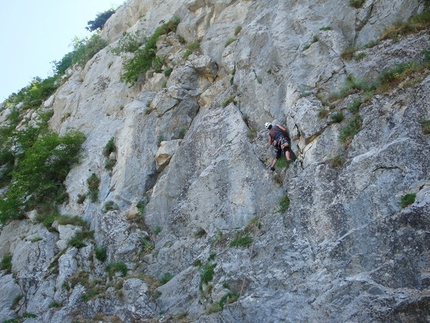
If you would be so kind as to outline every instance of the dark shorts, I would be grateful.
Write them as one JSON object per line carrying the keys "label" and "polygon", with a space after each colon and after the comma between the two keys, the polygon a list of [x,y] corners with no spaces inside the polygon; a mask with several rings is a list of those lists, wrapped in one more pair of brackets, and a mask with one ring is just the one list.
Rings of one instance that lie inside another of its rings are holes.
{"label": "dark shorts", "polygon": [[[282,136],[274,145],[274,149],[276,154],[276,158],[279,159],[288,151],[291,151],[290,146],[290,141],[287,139],[283,137]],[[281,147],[286,141],[288,144],[288,146],[286,148],[282,149]]]}

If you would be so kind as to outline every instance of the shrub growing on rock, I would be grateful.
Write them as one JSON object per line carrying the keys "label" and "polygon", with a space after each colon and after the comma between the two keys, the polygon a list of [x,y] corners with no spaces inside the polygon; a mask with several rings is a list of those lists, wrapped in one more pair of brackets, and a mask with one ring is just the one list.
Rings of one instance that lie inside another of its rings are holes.
{"label": "shrub growing on rock", "polygon": [[55,133],[48,133],[38,138],[30,148],[23,147],[23,153],[12,173],[12,179],[7,191],[4,199],[0,200],[0,222],[5,223],[11,220],[21,218],[24,212],[35,208],[42,203],[50,203],[55,205],[59,193],[65,190],[63,182],[74,164],[78,162],[80,158],[81,146],[86,137],[80,132],[71,132],[61,137]]}
{"label": "shrub growing on rock", "polygon": [[409,193],[402,196],[400,205],[401,205],[402,209],[403,208],[409,205],[414,203],[415,202],[416,194],[412,193]]}

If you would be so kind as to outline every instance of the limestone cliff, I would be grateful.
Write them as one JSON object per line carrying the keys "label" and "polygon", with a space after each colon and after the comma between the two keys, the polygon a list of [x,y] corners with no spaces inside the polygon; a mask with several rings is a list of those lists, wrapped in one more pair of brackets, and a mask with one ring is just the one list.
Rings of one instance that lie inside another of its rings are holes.
{"label": "limestone cliff", "polygon": [[[430,136],[422,127],[430,118],[430,76],[425,65],[397,83],[392,81],[386,89],[377,86],[383,74],[410,63],[422,64],[430,48],[429,29],[380,40],[386,28],[424,12],[427,2],[415,0],[368,0],[355,7],[347,0],[261,0],[127,0],[107,22],[100,35],[110,43],[83,67],[76,66],[62,85],[40,108],[54,111],[48,126],[61,135],[74,128],[85,134],[83,159],[69,173],[65,182],[69,199],[60,206],[61,214],[81,217],[95,234],[84,246],[74,247],[67,243],[80,226],[56,223],[49,229],[33,220],[34,214],[3,226],[0,237],[0,256],[11,254],[12,272],[1,271],[0,321],[12,319],[28,322],[426,322],[430,316]],[[161,25],[175,18],[181,19],[175,30],[159,36],[155,49],[161,65],[146,71],[133,83],[124,82],[125,63],[134,53],[114,54],[129,35],[151,36]],[[273,174],[267,167],[274,156],[263,125],[268,120],[286,125],[296,159],[292,164],[280,164]],[[88,192],[87,180],[93,173],[100,180],[97,199],[83,198]],[[106,156],[103,149],[111,139],[116,149]],[[413,204],[402,203],[402,196],[414,196]],[[106,259],[95,256],[98,250],[106,250]],[[353,47],[351,58],[344,54]]]}

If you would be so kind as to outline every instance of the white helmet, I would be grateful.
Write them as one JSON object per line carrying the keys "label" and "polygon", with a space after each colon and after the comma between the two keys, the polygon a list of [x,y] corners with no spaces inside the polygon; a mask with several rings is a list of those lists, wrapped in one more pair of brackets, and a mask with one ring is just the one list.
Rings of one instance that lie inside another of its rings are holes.
{"label": "white helmet", "polygon": [[265,128],[268,129],[271,127],[271,123],[270,122],[266,122],[265,124]]}

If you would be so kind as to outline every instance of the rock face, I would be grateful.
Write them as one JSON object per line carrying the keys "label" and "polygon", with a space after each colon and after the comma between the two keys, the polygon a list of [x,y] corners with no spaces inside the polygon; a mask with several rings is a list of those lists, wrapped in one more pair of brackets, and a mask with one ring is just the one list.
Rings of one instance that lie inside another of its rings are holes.
{"label": "rock face", "polygon": [[[424,11],[421,1],[366,0],[361,8],[351,7],[348,1],[206,0],[129,0],[108,20],[101,35],[111,44],[93,57],[83,68],[78,68],[43,106],[54,111],[49,127],[61,134],[72,128],[86,133],[84,159],[70,171],[65,184],[71,199],[59,209],[63,215],[76,215],[87,221],[95,236],[82,247],[73,247],[67,242],[80,227],[56,224],[50,231],[30,218],[3,226],[0,236],[0,256],[12,255],[12,269],[1,271],[0,321],[34,315],[24,322],[424,322],[429,319],[430,285],[430,136],[422,127],[422,121],[430,119],[430,75],[424,69],[383,91],[364,93],[356,88],[342,96],[347,82],[377,79],[380,74],[398,64],[424,60],[422,51],[430,48],[428,31],[364,46],[376,40],[386,27]],[[181,19],[176,31],[158,38],[156,54],[163,57],[162,71],[149,71],[132,86],[121,81],[124,58],[111,53],[127,32],[151,35],[156,28],[176,16]],[[297,160],[272,172],[266,168],[274,156],[263,125],[268,120],[286,125]],[[93,173],[100,178],[98,202],[78,199],[87,192],[86,180]],[[112,137],[118,150],[108,158],[116,164],[108,171],[102,149]],[[350,45],[360,49],[350,61],[342,55]],[[405,206],[400,204],[405,194],[416,194],[412,204]],[[338,140],[357,125],[355,136]],[[100,250],[106,250],[106,258],[99,256]],[[5,120],[6,109],[0,119]]]}

